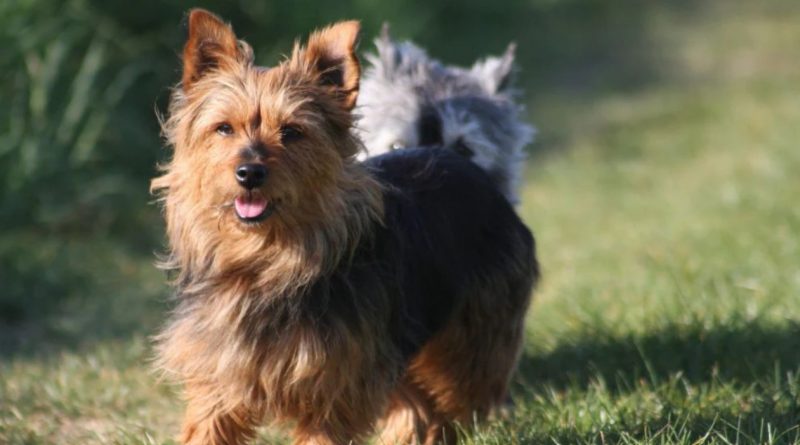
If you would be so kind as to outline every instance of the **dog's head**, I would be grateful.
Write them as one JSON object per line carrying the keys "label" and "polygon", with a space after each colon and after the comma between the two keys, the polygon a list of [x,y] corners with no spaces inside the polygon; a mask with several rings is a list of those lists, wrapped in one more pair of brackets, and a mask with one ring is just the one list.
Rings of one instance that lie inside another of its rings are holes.
{"label": "dog's head", "polygon": [[424,50],[409,42],[394,42],[385,27],[384,32],[376,41],[377,53],[367,57],[370,64],[365,73],[358,102],[359,121],[357,128],[370,156],[405,147],[427,146],[451,149],[470,159],[495,177],[507,195],[513,194],[523,157],[523,148],[533,139],[534,129],[521,120],[521,107],[515,103],[511,79],[513,74],[515,45],[511,44],[503,55],[479,60],[470,68],[447,66],[428,56]]}
{"label": "dog's head", "polygon": [[174,153],[162,176],[153,180],[152,189],[161,190],[165,204],[169,235],[174,249],[179,251],[189,244],[205,243],[193,250],[201,250],[236,239],[244,257],[263,247],[265,235],[270,234],[272,241],[279,240],[289,232],[314,231],[308,227],[341,216],[345,209],[341,192],[364,178],[354,173],[354,156],[360,144],[351,134],[351,111],[357,98],[360,69],[355,53],[360,24],[353,21],[341,22],[311,34],[306,45],[296,44],[290,57],[271,68],[254,66],[252,48],[237,38],[229,25],[207,11],[193,9],[188,16],[188,38],[183,51],[183,76],[172,97],[168,118],[164,123],[164,133]]}

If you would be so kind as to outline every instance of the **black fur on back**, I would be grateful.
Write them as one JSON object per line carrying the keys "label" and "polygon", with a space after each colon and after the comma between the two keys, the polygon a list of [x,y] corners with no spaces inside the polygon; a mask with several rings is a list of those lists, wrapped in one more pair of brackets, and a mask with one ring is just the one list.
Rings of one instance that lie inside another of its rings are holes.
{"label": "black fur on back", "polygon": [[[373,311],[382,319],[389,310],[388,327],[398,352],[407,359],[444,326],[479,283],[505,282],[507,286],[526,287],[525,297],[538,276],[533,237],[507,200],[495,187],[490,177],[479,167],[448,150],[406,149],[369,159],[365,164],[385,186],[385,220],[369,240],[363,242],[348,265],[316,285],[308,297],[318,303],[317,308],[334,312],[339,319],[357,318],[354,311]],[[371,289],[382,289],[389,298],[370,298]],[[527,302],[496,301],[499,306],[518,305],[524,310]]]}

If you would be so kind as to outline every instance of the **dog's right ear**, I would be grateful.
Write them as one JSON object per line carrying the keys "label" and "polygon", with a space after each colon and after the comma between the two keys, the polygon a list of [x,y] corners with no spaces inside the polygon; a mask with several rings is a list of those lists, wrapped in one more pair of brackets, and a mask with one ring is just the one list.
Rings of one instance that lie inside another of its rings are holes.
{"label": "dog's right ear", "polygon": [[228,65],[235,62],[243,55],[243,51],[231,27],[214,14],[203,9],[191,9],[188,15],[188,38],[183,51],[183,66],[182,87],[186,92],[196,82],[204,76],[213,71],[224,68]]}

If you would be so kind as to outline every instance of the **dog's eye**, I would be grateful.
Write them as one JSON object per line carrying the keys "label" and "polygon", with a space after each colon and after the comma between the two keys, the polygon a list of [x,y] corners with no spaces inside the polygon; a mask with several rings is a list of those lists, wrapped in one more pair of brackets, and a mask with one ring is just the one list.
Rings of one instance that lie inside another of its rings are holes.
{"label": "dog's eye", "polygon": [[224,136],[229,136],[233,134],[234,132],[233,127],[228,123],[221,123],[223,124],[219,124],[216,128],[216,132],[221,135]]}
{"label": "dog's eye", "polygon": [[458,140],[456,144],[455,144],[453,148],[456,153],[469,159],[474,156],[474,151],[462,140]]}
{"label": "dog's eye", "polygon": [[289,125],[283,125],[280,130],[281,141],[284,145],[291,142],[301,139],[303,135],[299,128]]}

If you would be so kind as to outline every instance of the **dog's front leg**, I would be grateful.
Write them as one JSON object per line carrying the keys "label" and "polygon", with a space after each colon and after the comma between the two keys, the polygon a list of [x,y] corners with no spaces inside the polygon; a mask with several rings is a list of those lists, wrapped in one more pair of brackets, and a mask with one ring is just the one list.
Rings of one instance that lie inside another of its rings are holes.
{"label": "dog's front leg", "polygon": [[354,432],[350,431],[341,430],[328,425],[320,428],[310,428],[306,426],[300,426],[296,427],[293,436],[293,445],[360,445],[361,443],[356,437]]}
{"label": "dog's front leg", "polygon": [[380,394],[373,398],[356,401],[352,400],[347,403],[337,403],[328,415],[319,418],[320,412],[307,412],[304,416],[297,420],[292,436],[294,445],[361,445],[365,443],[365,438],[372,432],[376,419],[376,414],[381,411],[382,405],[374,403],[382,398]]}
{"label": "dog's front leg", "polygon": [[232,408],[222,407],[212,394],[197,387],[187,388],[188,404],[179,441],[185,445],[237,445],[245,443],[254,437],[256,426],[261,419],[260,410],[243,404]]}

